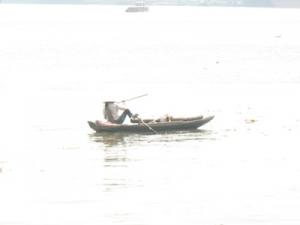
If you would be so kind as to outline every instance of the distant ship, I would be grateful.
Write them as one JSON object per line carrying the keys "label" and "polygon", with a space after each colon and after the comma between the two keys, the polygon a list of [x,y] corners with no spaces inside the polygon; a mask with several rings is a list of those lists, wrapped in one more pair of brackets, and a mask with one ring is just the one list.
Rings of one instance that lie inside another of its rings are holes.
{"label": "distant ship", "polygon": [[136,2],[135,6],[131,6],[126,9],[126,12],[145,12],[149,11],[148,7],[146,6],[144,1],[139,1],[141,2]]}

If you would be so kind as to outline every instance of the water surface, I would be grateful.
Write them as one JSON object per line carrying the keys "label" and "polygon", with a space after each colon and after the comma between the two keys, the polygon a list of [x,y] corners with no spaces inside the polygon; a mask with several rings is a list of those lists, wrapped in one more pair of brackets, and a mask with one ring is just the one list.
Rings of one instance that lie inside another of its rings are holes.
{"label": "water surface", "polygon": [[[257,224],[288,225],[299,224],[300,193],[298,152],[300,124],[300,111],[298,104],[300,74],[299,65],[300,55],[299,10],[288,9],[161,7],[152,7],[147,14],[126,14],[123,6],[82,6],[0,5],[0,97],[1,101],[0,182],[0,224],[52,225],[101,224],[140,225],[175,224]],[[215,115],[215,119],[195,132],[176,132],[155,134],[96,134],[87,126],[87,120],[102,119],[102,101],[111,98],[122,100],[149,92],[148,97],[128,102],[127,106],[144,118],[157,118],[167,113],[177,116]]]}

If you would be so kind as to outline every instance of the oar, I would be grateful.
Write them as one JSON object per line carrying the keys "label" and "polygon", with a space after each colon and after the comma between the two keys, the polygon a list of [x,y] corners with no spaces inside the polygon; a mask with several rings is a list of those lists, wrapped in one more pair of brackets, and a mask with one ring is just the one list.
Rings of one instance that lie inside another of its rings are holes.
{"label": "oar", "polygon": [[123,100],[119,102],[116,103],[119,103],[126,102],[140,98],[148,95],[147,93],[139,96],[134,97],[124,100]]}
{"label": "oar", "polygon": [[155,134],[157,134],[159,133],[155,130],[141,119],[142,118],[137,117],[141,122],[144,126],[145,126],[151,131]]}

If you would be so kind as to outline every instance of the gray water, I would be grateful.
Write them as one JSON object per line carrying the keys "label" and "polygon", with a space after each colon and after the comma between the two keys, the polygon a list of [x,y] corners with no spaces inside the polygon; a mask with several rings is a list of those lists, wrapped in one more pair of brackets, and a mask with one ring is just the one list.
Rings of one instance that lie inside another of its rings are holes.
{"label": "gray water", "polygon": [[[52,225],[83,224],[153,225],[160,224],[212,224],[261,224],[284,225],[299,224],[300,190],[299,138],[300,124],[300,109],[298,105],[300,70],[299,64],[300,56],[299,10],[285,9],[162,7],[151,7],[149,13],[129,14],[124,12],[126,7],[116,6],[31,6],[0,5],[0,98],[1,102],[0,121],[0,224]],[[128,107],[143,118],[157,118],[167,113],[177,116],[215,115],[215,119],[194,132],[174,132],[155,135],[147,134],[96,134],[87,126],[87,120],[102,119],[102,101],[111,98],[121,100],[147,93],[147,97],[126,103]]]}

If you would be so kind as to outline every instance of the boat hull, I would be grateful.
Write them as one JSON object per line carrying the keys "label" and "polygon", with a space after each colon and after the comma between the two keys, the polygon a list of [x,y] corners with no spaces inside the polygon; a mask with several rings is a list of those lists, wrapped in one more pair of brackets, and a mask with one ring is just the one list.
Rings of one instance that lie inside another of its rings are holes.
{"label": "boat hull", "polygon": [[215,116],[210,116],[208,117],[202,118],[194,120],[177,121],[169,122],[147,123],[148,124],[143,123],[135,124],[111,124],[95,122],[88,121],[90,128],[99,133],[102,132],[132,132],[136,133],[145,132],[153,132],[151,128],[155,131],[159,131],[164,132],[162,131],[184,130],[196,129],[211,121],[214,117]]}

